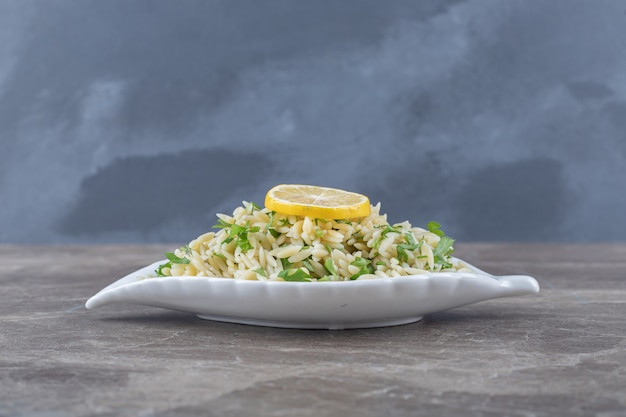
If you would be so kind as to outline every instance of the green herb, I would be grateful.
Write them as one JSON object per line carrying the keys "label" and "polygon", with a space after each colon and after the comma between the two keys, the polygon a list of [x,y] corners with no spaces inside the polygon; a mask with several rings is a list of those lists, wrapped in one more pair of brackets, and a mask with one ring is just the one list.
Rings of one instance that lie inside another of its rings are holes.
{"label": "green herb", "polygon": [[280,259],[283,269],[284,270],[288,269],[292,264],[293,263],[289,262],[288,258],[280,258]]}
{"label": "green herb", "polygon": [[264,268],[262,267],[260,267],[256,269],[253,271],[264,277],[267,277],[267,274]]}
{"label": "green herb", "polygon": [[275,211],[271,211],[268,215],[270,219],[268,223],[265,228],[265,232],[269,231],[269,233],[275,238],[279,238],[277,237],[281,234],[276,230],[274,229],[273,224],[275,217],[276,213]]}
{"label": "green herb", "polygon": [[276,213],[275,211],[271,211],[268,215],[269,219],[270,219],[267,225],[266,226],[266,230],[272,227],[273,225],[274,220]]}
{"label": "green herb", "polygon": [[283,218],[279,220],[279,221],[280,226],[291,226],[291,223],[290,223],[288,218]]}
{"label": "green herb", "polygon": [[378,261],[374,264],[377,266],[386,266],[387,264],[383,261]]}
{"label": "green herb", "polygon": [[224,229],[227,228],[231,227],[231,224],[226,222],[223,220],[218,218],[218,223],[212,226],[212,228]]}
{"label": "green herb", "polygon": [[455,240],[448,236],[441,230],[441,225],[435,221],[431,221],[427,224],[427,228],[430,232],[435,234],[441,238],[433,251],[433,255],[435,263],[441,265],[442,268],[447,268],[452,266],[452,265],[449,259],[453,252],[453,246]]}
{"label": "green herb", "polygon": [[412,245],[417,245],[417,243],[415,240],[415,238],[412,232],[408,232],[404,234],[407,242]]}
{"label": "green herb", "polygon": [[165,255],[170,262],[174,264],[189,264],[190,260],[186,258],[180,258],[177,256],[172,252],[166,252]]}
{"label": "green herb", "polygon": [[253,249],[253,247],[248,240],[239,239],[237,242],[237,244],[241,249],[244,253],[252,249]]}
{"label": "green herb", "polygon": [[302,261],[304,266],[310,271],[310,272],[315,273],[315,270],[308,259],[306,259]]}
{"label": "green herb", "polygon": [[320,238],[322,237],[324,233],[323,234],[323,230],[319,229],[316,229],[315,232],[316,237]]}
{"label": "green herb", "polygon": [[[183,257],[179,257],[173,252],[165,252],[165,256],[170,261],[160,265],[159,265],[157,269],[155,270],[156,276],[160,277],[167,276],[163,273],[163,269],[172,267],[172,264],[190,264],[190,259]],[[178,249],[186,255],[191,255],[191,249],[188,245],[184,245]]]}
{"label": "green herb", "polygon": [[252,207],[251,213],[252,212],[255,210],[261,210],[260,206],[259,206],[253,202],[250,202],[250,206]]}
{"label": "green herb", "polygon": [[229,235],[232,237],[233,237],[241,233],[246,231],[247,227],[245,226],[241,226],[236,224],[232,224],[231,226]]}
{"label": "green herb", "polygon": [[232,228],[231,226],[229,237],[236,239],[236,243],[239,248],[243,251],[241,252],[246,252],[253,248],[248,239],[248,235],[249,229],[247,226],[241,226],[233,224]]}
{"label": "green herb", "polygon": [[388,233],[400,233],[399,227],[395,227],[388,224],[384,225],[376,226],[376,228],[384,228],[383,233],[382,231],[381,236],[386,237]]}
{"label": "green herb", "polygon": [[223,259],[226,259],[226,257],[222,254],[215,251],[213,251],[213,255]]}
{"label": "green herb", "polygon": [[403,262],[407,262],[408,260],[408,255],[406,252],[405,245],[401,244],[399,244],[396,249],[397,249],[397,257],[398,261]]}
{"label": "green herb", "polygon": [[372,265],[370,260],[360,257],[356,257],[354,261],[350,265],[356,266],[361,269],[359,271],[351,276],[350,277],[351,280],[355,280],[362,275],[366,274],[370,274],[374,272],[374,268]]}
{"label": "green herb", "polygon": [[297,269],[284,270],[279,272],[278,276],[282,278],[286,281],[290,281],[309,282],[312,278],[308,273],[299,268]]}
{"label": "green herb", "polygon": [[453,252],[453,246],[455,240],[449,237],[444,235],[440,240],[437,246],[434,248],[433,253],[435,263],[442,265],[442,267],[447,268],[453,266],[449,261],[449,256],[451,256]]}
{"label": "green herb", "polygon": [[328,258],[324,263],[324,268],[332,275],[337,275],[334,265],[333,260],[330,258]]}
{"label": "green herb", "polygon": [[362,268],[368,265],[369,263],[369,261],[368,260],[361,257],[356,257],[354,261],[350,264],[361,268]]}
{"label": "green herb", "polygon": [[430,221],[429,223],[428,221],[427,227],[428,231],[435,234],[440,237],[442,237],[446,234],[440,229],[442,227],[441,226],[438,222],[434,221]]}
{"label": "green herb", "polygon": [[397,244],[397,257],[400,262],[408,262],[408,255],[407,251],[413,251],[420,248],[423,243],[423,240],[418,243],[416,243],[414,236],[412,232],[405,233],[405,238],[408,243]]}
{"label": "green herb", "polygon": [[246,226],[242,226],[235,224],[230,224],[222,221],[220,224],[220,222],[214,227],[223,228],[224,230],[229,229],[227,238],[221,244],[227,244],[231,242],[236,239],[237,246],[239,246],[244,253],[254,248],[249,241],[248,237],[248,233],[252,232],[253,233],[261,231],[259,226],[250,227],[248,223]]}
{"label": "green herb", "polygon": [[172,265],[171,262],[167,262],[158,266],[158,267],[155,271],[157,277],[162,277],[166,276],[163,272],[162,270],[165,268],[171,268]]}

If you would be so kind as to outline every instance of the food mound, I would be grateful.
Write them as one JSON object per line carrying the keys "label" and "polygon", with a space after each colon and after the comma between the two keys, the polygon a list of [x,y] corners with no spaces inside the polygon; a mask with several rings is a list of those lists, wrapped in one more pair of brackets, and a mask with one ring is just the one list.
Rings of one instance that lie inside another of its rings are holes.
{"label": "food mound", "polygon": [[[281,185],[268,192],[265,209],[244,200],[242,206],[236,208],[231,215],[217,214],[218,222],[214,227],[220,231],[205,233],[172,253],[165,253],[169,261],[159,266],[156,272],[156,276],[199,276],[231,278],[249,280],[294,281],[341,281],[403,276],[444,271],[471,271],[468,266],[451,257],[454,240],[444,234],[437,222],[430,222],[426,229],[411,226],[408,221],[391,225],[387,221],[386,215],[380,214],[380,203],[372,207],[367,198],[356,201],[352,195],[350,203],[361,207],[342,207],[341,198],[333,195],[331,203],[315,195],[309,201],[301,195],[290,197],[291,188],[286,189],[287,194],[273,193],[279,187],[292,187],[302,194],[301,187],[307,187],[306,194],[327,194],[329,190],[352,194],[338,190],[311,186]],[[337,219],[330,213],[369,213],[360,217]],[[274,206],[293,213],[305,213],[309,215],[287,214],[273,210]],[[272,198],[280,195],[280,202]],[[321,214],[326,217],[312,217]],[[362,209],[367,203],[367,210]],[[290,198],[294,201],[289,205]]]}

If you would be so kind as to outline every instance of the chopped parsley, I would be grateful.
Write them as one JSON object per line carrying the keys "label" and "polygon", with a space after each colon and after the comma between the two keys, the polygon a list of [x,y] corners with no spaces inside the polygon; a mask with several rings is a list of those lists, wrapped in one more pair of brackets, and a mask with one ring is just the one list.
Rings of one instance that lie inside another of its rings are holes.
{"label": "chopped parsley", "polygon": [[299,282],[310,282],[312,278],[308,273],[299,268],[295,269],[284,270],[279,272],[278,276],[286,281]]}
{"label": "chopped parsley", "polygon": [[384,230],[382,231],[380,236],[375,239],[372,245],[373,250],[374,249],[378,249],[383,239],[386,238],[389,233],[401,233],[401,230],[396,226],[392,226],[388,224],[384,225],[382,225],[376,226],[374,227],[380,229],[384,228]]}
{"label": "chopped parsley", "polygon": [[453,252],[453,244],[455,240],[449,237],[444,235],[440,240],[438,244],[433,251],[434,260],[436,264],[440,264],[443,268],[447,268],[452,267],[452,263],[448,261]]}
{"label": "chopped parsley", "polygon": [[[175,253],[171,252],[165,252],[165,256],[170,261],[160,265],[155,271],[157,277],[162,277],[167,276],[163,273],[163,269],[172,267],[172,264],[189,264],[190,260],[185,257],[179,258]],[[187,244],[179,249],[187,255],[191,255],[191,250]]]}
{"label": "chopped parsley", "polygon": [[175,264],[189,264],[190,260],[184,257],[180,258],[177,256],[172,252],[166,252],[165,254],[166,258],[172,263]]}
{"label": "chopped parsley", "polygon": [[260,231],[260,228],[257,226],[250,227],[249,223],[245,226],[241,226],[234,223],[231,224],[219,219],[217,224],[212,227],[217,228],[221,228],[228,231],[228,235],[221,244],[227,244],[235,240],[238,247],[240,247],[243,252],[246,252],[254,248],[250,242],[249,243],[248,233],[255,233]]}
{"label": "chopped parsley", "polygon": [[442,237],[446,234],[441,230],[441,226],[438,222],[434,221],[430,221],[429,223],[428,221],[427,227],[428,231],[435,234],[440,237]]}
{"label": "chopped parsley", "polygon": [[279,220],[280,227],[281,226],[292,226],[288,218],[283,218]]}
{"label": "chopped parsley", "polygon": [[438,222],[432,221],[427,224],[427,228],[430,232],[435,234],[440,237],[440,239],[436,247],[434,248],[433,253],[435,264],[439,264],[443,268],[449,268],[453,266],[449,259],[453,252],[453,245],[455,240],[445,234],[441,229],[441,226]]}
{"label": "chopped parsley", "polygon": [[216,228],[221,229],[230,228],[232,224],[228,223],[220,218],[218,218],[218,223],[212,226],[212,228]]}
{"label": "chopped parsley", "polygon": [[350,276],[350,280],[355,280],[362,275],[367,274],[371,274],[375,271],[370,260],[360,257],[356,257],[354,261],[350,265],[356,266],[361,269],[358,272]]}
{"label": "chopped parsley", "polygon": [[279,238],[277,237],[281,234],[274,227],[273,225],[276,213],[275,211],[271,211],[268,215],[270,220],[269,221],[265,228],[266,233],[268,230],[269,232],[274,238]]}
{"label": "chopped parsley", "polygon": [[387,224],[383,226],[378,226],[378,228],[384,228],[383,232],[380,234],[384,237],[386,237],[388,233],[400,233],[400,231],[399,227],[395,226],[392,226],[388,224]]}
{"label": "chopped parsley", "polygon": [[333,261],[331,258],[327,258],[325,262],[324,263],[324,267],[329,274],[333,275],[337,275],[334,265]]}
{"label": "chopped parsley", "polygon": [[315,273],[315,270],[312,265],[308,259],[306,259],[302,261],[304,266],[306,267],[306,269],[313,273]]}
{"label": "chopped parsley", "polygon": [[292,264],[293,263],[289,262],[288,258],[280,258],[281,263],[284,270],[288,269]]}
{"label": "chopped parsley", "polygon": [[397,257],[400,262],[408,262],[409,259],[407,251],[414,251],[420,248],[423,244],[423,240],[418,243],[416,243],[414,236],[412,232],[405,233],[405,238],[407,243],[402,243],[397,245]]}
{"label": "chopped parsley", "polygon": [[163,273],[163,269],[166,268],[171,268],[171,264],[172,263],[168,262],[158,266],[158,267],[155,271],[157,277],[163,277],[167,276]]}

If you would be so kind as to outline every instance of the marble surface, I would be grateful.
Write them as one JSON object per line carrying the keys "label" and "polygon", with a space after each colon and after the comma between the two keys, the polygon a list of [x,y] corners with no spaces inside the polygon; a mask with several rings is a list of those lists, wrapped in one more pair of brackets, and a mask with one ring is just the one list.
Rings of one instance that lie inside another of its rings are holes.
{"label": "marble surface", "polygon": [[332,186],[365,193],[398,223],[407,219],[418,225],[438,220],[450,235],[464,241],[520,241],[601,242],[626,240],[626,193],[614,191],[626,189],[626,6],[623,0],[551,0],[542,2],[486,0],[321,0],[298,2],[287,0],[105,0],[0,0],[0,196],[0,243],[94,243],[188,241],[215,222],[214,212],[230,213],[243,199],[262,203],[266,191],[276,184],[293,182]]}
{"label": "marble surface", "polygon": [[626,315],[626,245],[466,244],[457,246],[457,255],[494,274],[524,273],[536,276],[543,290],[538,295],[488,301],[428,316],[420,323],[386,328],[342,331],[291,330],[203,321],[192,315],[141,306],[114,306],[88,311],[82,306],[87,298],[111,281],[160,257],[173,246],[0,246],[0,352],[0,416],[189,416],[193,415],[224,416],[340,416],[418,416],[435,415],[458,416],[626,416],[626,327],[623,320]]}

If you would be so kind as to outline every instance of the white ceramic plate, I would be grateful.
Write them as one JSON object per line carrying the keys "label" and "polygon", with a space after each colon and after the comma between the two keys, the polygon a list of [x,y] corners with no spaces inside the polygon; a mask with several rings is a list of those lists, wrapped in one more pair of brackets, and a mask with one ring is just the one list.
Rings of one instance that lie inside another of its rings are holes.
{"label": "white ceramic plate", "polygon": [[266,326],[291,328],[336,329],[378,327],[405,324],[420,320],[424,315],[495,298],[532,294],[539,292],[539,285],[533,277],[519,275],[505,276],[493,276],[474,267],[472,273],[459,273],[445,272],[393,278],[334,282],[293,282],[253,281],[218,278],[196,277],[176,277],[142,278],[148,276],[154,276],[154,270],[165,261],[159,261],[130,274],[101,290],[86,302],[86,308],[90,309],[110,304],[127,303],[158,307],[192,313],[203,319]]}

